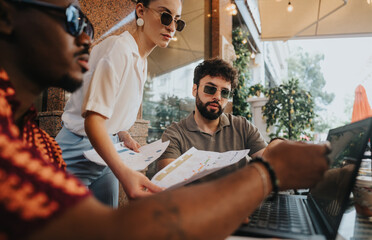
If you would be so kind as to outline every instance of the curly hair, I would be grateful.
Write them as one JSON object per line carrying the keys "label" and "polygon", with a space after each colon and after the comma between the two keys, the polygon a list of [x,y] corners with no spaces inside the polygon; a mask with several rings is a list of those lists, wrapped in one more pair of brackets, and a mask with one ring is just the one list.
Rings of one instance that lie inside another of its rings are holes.
{"label": "curly hair", "polygon": [[221,77],[225,80],[231,83],[231,86],[232,90],[235,89],[238,83],[238,73],[236,69],[227,62],[219,58],[212,58],[214,59],[205,60],[196,67],[194,71],[194,78],[193,80],[195,85],[199,86],[199,84],[200,80],[206,76],[217,77]]}

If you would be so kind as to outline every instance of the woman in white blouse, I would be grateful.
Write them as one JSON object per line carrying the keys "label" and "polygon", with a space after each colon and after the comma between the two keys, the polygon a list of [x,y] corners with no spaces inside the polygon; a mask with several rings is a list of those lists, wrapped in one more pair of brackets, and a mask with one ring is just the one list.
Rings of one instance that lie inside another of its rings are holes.
{"label": "woman in white blouse", "polygon": [[[143,90],[147,74],[147,57],[156,46],[167,47],[176,30],[182,31],[186,23],[180,17],[182,6],[181,0],[138,0],[136,7],[137,30],[133,33],[125,32],[117,36],[110,36],[94,47],[89,61],[90,69],[84,77],[84,82],[82,88],[72,94],[65,107],[65,111],[62,116],[63,126],[56,139],[62,149],[63,157],[67,165],[67,170],[80,178],[99,200],[106,204],[114,207],[118,206],[118,179],[129,198],[143,197],[162,190],[142,174],[132,170],[123,163],[113,145],[121,139],[131,150],[138,151],[139,145],[126,131],[134,124],[142,100]],[[84,157],[83,152],[93,147],[106,163],[108,167],[97,165]]]}

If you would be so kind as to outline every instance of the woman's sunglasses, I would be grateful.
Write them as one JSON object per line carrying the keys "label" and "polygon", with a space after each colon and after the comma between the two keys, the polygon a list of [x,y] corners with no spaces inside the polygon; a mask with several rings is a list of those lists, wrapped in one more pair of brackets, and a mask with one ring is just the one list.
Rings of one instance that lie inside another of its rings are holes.
{"label": "woman's sunglasses", "polygon": [[87,34],[92,40],[94,36],[94,30],[93,26],[89,20],[85,15],[78,7],[71,4],[67,7],[63,7],[48,3],[34,0],[7,0],[13,3],[19,3],[31,5],[35,7],[43,8],[58,11],[64,13],[66,18],[65,17],[66,31],[71,35],[76,37],[80,36],[83,32]]}
{"label": "woman's sunglasses", "polygon": [[[217,87],[208,85],[204,85],[204,89],[203,92],[209,95],[213,95],[218,91]],[[233,96],[232,91],[231,91],[227,89],[222,89],[221,91],[220,89],[221,95],[221,97],[227,99],[228,99]]]}
{"label": "woman's sunglasses", "polygon": [[186,25],[185,21],[184,21],[181,19],[175,20],[171,14],[167,12],[163,12],[161,13],[154,9],[150,8],[147,9],[149,9],[156,12],[160,14],[161,16],[160,21],[161,19],[161,24],[165,26],[169,26],[172,22],[173,21],[175,21],[176,25],[176,30],[180,32],[183,30]]}

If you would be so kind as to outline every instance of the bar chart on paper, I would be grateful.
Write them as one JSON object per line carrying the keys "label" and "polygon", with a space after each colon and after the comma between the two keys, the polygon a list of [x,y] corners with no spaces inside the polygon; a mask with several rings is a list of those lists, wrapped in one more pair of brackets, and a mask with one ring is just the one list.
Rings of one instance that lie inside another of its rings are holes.
{"label": "bar chart on paper", "polygon": [[[161,155],[165,150],[169,144],[169,141],[163,142],[159,140],[149,144],[145,145],[139,148],[139,153],[133,151],[129,149],[121,142],[114,145],[117,152],[124,163],[130,168],[137,171],[143,170],[150,164],[154,161],[161,156]],[[94,149],[84,152],[84,156],[88,159],[100,165],[107,166],[106,162],[104,161]]]}
{"label": "bar chart on paper", "polygon": [[232,151],[222,153],[207,151],[202,151],[195,148],[191,148],[177,159],[159,172],[152,178],[152,182],[161,187],[169,188],[171,187],[173,188],[184,185],[218,170],[224,167],[228,166],[237,162],[246,156],[250,150]]}

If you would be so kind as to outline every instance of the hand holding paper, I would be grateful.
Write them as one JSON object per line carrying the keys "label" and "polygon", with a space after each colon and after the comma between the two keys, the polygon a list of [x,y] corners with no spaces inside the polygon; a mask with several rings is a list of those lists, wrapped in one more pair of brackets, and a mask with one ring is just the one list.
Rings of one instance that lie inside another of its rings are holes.
{"label": "hand holding paper", "polygon": [[198,150],[193,147],[186,152],[166,167],[161,170],[153,177],[151,181],[157,185],[161,187],[169,188],[170,187],[174,188],[180,186],[184,185],[209,174],[218,170],[222,168],[233,164],[237,162],[243,158],[249,153],[249,149],[237,151],[230,151],[222,153],[207,151]]}
{"label": "hand holding paper", "polygon": [[[139,149],[139,153],[133,151],[124,146],[123,142],[118,143],[114,145],[116,150],[123,161],[128,167],[134,170],[139,171],[143,170],[150,164],[154,161],[161,156],[161,155],[165,150],[169,144],[169,141],[163,142],[159,140],[150,144],[143,146]],[[84,152],[84,156],[91,161],[96,163],[100,165],[107,166],[106,162],[104,161],[94,149]]]}

